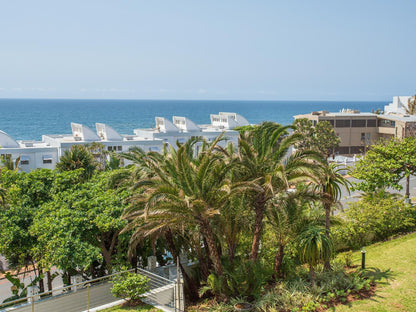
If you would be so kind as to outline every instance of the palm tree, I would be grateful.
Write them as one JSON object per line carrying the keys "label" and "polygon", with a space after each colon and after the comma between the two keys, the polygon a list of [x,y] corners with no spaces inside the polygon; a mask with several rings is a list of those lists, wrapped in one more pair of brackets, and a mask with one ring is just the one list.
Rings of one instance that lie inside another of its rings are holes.
{"label": "palm tree", "polygon": [[[136,196],[137,207],[144,206],[144,215],[148,217],[154,215],[158,217],[157,224],[153,225],[155,230],[168,227],[172,228],[197,229],[206,242],[215,272],[219,275],[224,274],[217,245],[211,221],[214,216],[219,214],[219,209],[226,203],[226,199],[229,195],[229,188],[225,187],[225,178],[228,168],[224,163],[222,155],[214,151],[215,146],[221,138],[219,138],[209,145],[205,143],[202,144],[201,151],[196,157],[194,153],[194,146],[201,139],[195,138],[178,147],[177,151],[171,147],[169,152],[162,155],[155,153],[141,154],[137,153],[133,156],[140,165],[149,172],[153,172],[153,176],[148,177],[136,183],[136,187],[144,190]],[[125,213],[125,218],[134,218],[138,216],[138,211],[133,207]]]}
{"label": "palm tree", "polygon": [[307,205],[312,201],[316,201],[318,197],[311,188],[305,185],[298,185],[297,189],[291,189],[278,195],[269,202],[266,212],[267,217],[266,222],[271,226],[276,238],[278,246],[278,250],[275,257],[274,266],[274,279],[285,277],[282,271],[282,263],[285,253],[285,248],[288,243],[296,240],[299,234],[308,226],[322,224],[323,218],[323,214],[318,210],[313,210],[314,206]]}
{"label": "palm tree", "polygon": [[[335,163],[330,164],[326,163],[321,166],[321,173],[319,176],[319,181],[315,188],[315,189],[321,197],[322,204],[324,208],[325,212],[325,226],[326,234],[329,238],[330,232],[330,228],[331,208],[337,204],[338,204],[341,197],[342,186],[349,192],[349,187],[351,183],[341,174],[341,170],[344,170]],[[325,269],[330,270],[329,260],[325,262]]]}
{"label": "palm tree", "polygon": [[278,193],[290,189],[300,182],[313,178],[316,174],[317,165],[314,161],[321,161],[321,157],[318,152],[310,151],[298,151],[291,154],[291,147],[295,145],[300,138],[300,135],[288,135],[288,131],[292,126],[284,127],[278,124],[269,122],[265,122],[251,131],[241,133],[239,143],[238,166],[235,173],[240,175],[239,179],[242,181],[249,181],[251,184],[251,191],[255,217],[252,246],[250,256],[253,261],[257,259],[263,225],[263,221],[267,202]]}
{"label": "palm tree", "polygon": [[338,204],[341,198],[342,191],[342,187],[344,187],[348,193],[351,183],[340,173],[343,169],[338,165],[334,163],[329,164],[327,163],[321,166],[321,174],[320,172],[318,183],[315,187],[315,189],[320,196],[325,212],[325,225],[326,231],[329,236],[330,226],[330,220],[331,208],[337,204]]}
{"label": "palm tree", "polygon": [[310,276],[312,284],[315,285],[315,280],[314,267],[320,262],[329,260],[333,255],[334,247],[331,238],[327,234],[325,229],[321,227],[316,227],[314,226],[309,228],[302,233],[299,238],[299,257],[302,262],[308,263],[310,271]]}
{"label": "palm tree", "polygon": [[84,169],[84,176],[87,180],[92,176],[94,171],[96,168],[96,164],[93,156],[87,149],[87,148],[82,145],[73,145],[70,150],[65,151],[63,156],[61,156],[60,161],[56,164],[56,168],[60,171],[67,171],[79,169],[81,168]]}

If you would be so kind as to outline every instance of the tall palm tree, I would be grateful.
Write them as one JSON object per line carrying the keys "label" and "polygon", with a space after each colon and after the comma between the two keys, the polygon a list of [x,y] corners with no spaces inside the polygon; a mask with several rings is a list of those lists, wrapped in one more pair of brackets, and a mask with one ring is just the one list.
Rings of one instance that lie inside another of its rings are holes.
{"label": "tall palm tree", "polygon": [[313,178],[316,174],[317,167],[316,161],[321,162],[321,157],[319,153],[312,151],[298,151],[291,154],[291,148],[302,138],[298,135],[289,135],[287,131],[293,127],[289,126],[284,127],[278,124],[269,122],[265,122],[253,130],[241,133],[239,142],[238,167],[237,172],[241,181],[249,181],[252,185],[251,190],[255,217],[252,246],[250,256],[253,261],[257,259],[259,249],[264,217],[267,203],[272,198],[278,193],[289,189],[293,187],[298,183]]}
{"label": "tall palm tree", "polygon": [[[153,171],[153,175],[138,182],[135,186],[144,190],[135,197],[138,205],[143,204],[145,216],[158,215],[158,222],[154,230],[166,227],[183,227],[187,229],[198,229],[206,243],[215,272],[219,275],[224,274],[217,245],[211,222],[212,218],[219,213],[219,209],[226,203],[226,199],[229,195],[229,188],[225,187],[225,179],[228,168],[224,163],[222,155],[213,149],[221,137],[209,145],[203,142],[201,151],[198,155],[194,155],[194,146],[201,140],[197,138],[190,140],[176,149],[170,148],[170,152],[161,156],[151,153],[140,155],[136,154],[137,161],[149,171]],[[137,213],[134,207],[125,213],[127,218],[134,218]]]}
{"label": "tall palm tree", "polygon": [[331,238],[327,234],[324,228],[314,226],[309,228],[302,233],[299,238],[299,257],[302,262],[308,263],[310,270],[310,276],[312,284],[315,285],[315,280],[314,267],[320,262],[329,260],[333,256],[334,248]]}
{"label": "tall palm tree", "polygon": [[[330,232],[330,228],[331,208],[338,204],[341,198],[341,194],[342,188],[345,188],[349,194],[349,188],[351,184],[341,173],[342,168],[334,163],[329,164],[324,162],[321,167],[321,172],[319,176],[319,180],[317,185],[316,185],[315,189],[320,195],[322,204],[324,208],[325,212],[325,226],[326,234],[329,238]],[[330,271],[330,264],[328,259],[325,263],[325,269]]]}

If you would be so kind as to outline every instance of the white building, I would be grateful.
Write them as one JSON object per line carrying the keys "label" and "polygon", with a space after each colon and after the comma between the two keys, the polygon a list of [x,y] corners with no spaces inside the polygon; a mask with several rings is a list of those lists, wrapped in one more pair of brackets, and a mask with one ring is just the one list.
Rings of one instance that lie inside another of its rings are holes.
{"label": "white building", "polygon": [[229,142],[238,144],[238,131],[232,130],[236,127],[249,125],[248,121],[240,115],[235,113],[221,113],[217,115],[211,115],[211,124],[205,125],[197,125],[188,118],[175,116],[171,121],[166,118],[160,117],[155,118],[156,128],[140,129],[135,129],[133,135],[122,135],[106,124],[96,123],[96,132],[81,124],[71,123],[72,134],[42,135],[42,141],[16,141],[4,132],[0,130],[0,156],[4,158],[10,157],[13,161],[20,157],[20,167],[24,172],[39,168],[53,169],[61,156],[74,145],[80,144],[84,145],[96,142],[105,146],[108,151],[121,152],[126,152],[133,147],[138,147],[145,151],[161,151],[165,143],[177,148],[177,143],[183,143],[193,137],[202,137],[208,141],[212,141],[225,131],[224,140],[219,143],[224,146]]}
{"label": "white building", "polygon": [[387,114],[398,114],[405,115],[407,114],[409,99],[410,101],[411,96],[395,96],[392,103],[390,103],[384,107],[384,113]]}

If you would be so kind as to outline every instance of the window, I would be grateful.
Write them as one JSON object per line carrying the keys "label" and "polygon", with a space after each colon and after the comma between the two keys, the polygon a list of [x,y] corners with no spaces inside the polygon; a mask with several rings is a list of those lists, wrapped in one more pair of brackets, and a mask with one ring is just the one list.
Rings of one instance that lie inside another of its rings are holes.
{"label": "window", "polygon": [[151,147],[150,146],[149,151],[158,152],[159,150],[159,148],[157,147]]}
{"label": "window", "polygon": [[20,164],[23,165],[29,165],[30,158],[27,156],[22,155],[20,158]]}
{"label": "window", "polygon": [[335,127],[340,128],[349,128],[351,125],[351,120],[347,119],[337,119],[335,125]]}
{"label": "window", "polygon": [[366,121],[365,119],[359,120],[353,119],[352,121],[352,125],[350,126],[355,127],[366,127]]}
{"label": "window", "polygon": [[379,119],[378,122],[378,127],[385,127],[394,128],[395,126],[395,121],[384,119]]}
{"label": "window", "polygon": [[108,151],[112,151],[112,149],[113,151],[112,146],[108,146]]}
{"label": "window", "polygon": [[120,151],[122,151],[122,146],[117,146],[117,150]]}
{"label": "window", "polygon": [[41,158],[43,159],[43,164],[52,164],[53,159],[51,155],[45,155]]}
{"label": "window", "polygon": [[367,122],[367,127],[376,127],[376,120],[374,119],[368,119]]}

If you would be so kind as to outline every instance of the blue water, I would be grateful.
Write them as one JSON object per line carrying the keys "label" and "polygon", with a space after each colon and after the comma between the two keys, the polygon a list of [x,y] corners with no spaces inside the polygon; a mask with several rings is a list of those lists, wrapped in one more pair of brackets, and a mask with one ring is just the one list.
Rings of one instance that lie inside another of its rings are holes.
{"label": "blue water", "polygon": [[16,139],[29,140],[40,140],[42,134],[62,134],[71,133],[70,122],[82,123],[95,131],[95,122],[106,123],[122,134],[133,134],[133,129],[151,127],[155,125],[155,116],[166,117],[171,120],[172,116],[186,116],[198,124],[210,124],[210,114],[216,114],[221,111],[238,113],[245,117],[250,123],[258,123],[264,121],[274,121],[285,125],[293,122],[293,115],[307,113],[318,110],[325,110],[337,112],[343,108],[357,109],[363,112],[370,112],[374,109],[383,108],[389,102],[352,102],[330,101],[237,101],[151,100],[73,100],[51,99],[0,99],[0,130],[4,131]]}

